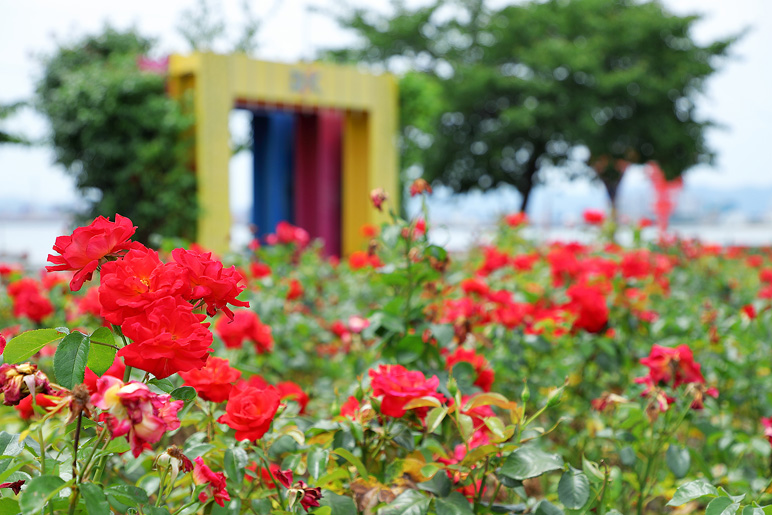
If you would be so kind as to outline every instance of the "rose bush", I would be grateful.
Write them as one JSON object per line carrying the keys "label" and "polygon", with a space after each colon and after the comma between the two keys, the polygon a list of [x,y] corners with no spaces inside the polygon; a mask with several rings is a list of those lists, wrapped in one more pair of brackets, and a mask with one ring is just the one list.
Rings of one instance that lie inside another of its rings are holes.
{"label": "rose bush", "polygon": [[[0,372],[1,410],[0,513],[136,513],[170,515],[244,513],[395,514],[584,513],[766,513],[769,509],[772,394],[769,390],[772,254],[769,249],[724,248],[665,237],[647,247],[625,248],[612,242],[531,244],[522,234],[528,218],[520,214],[505,216],[493,241],[464,255],[451,255],[427,239],[432,224],[425,209],[422,217],[367,228],[370,245],[348,259],[325,258],[306,232],[284,222],[270,238],[222,261],[203,248],[164,248],[157,252],[130,240],[134,227],[126,218],[101,219],[55,241],[52,272],[40,275],[13,264],[0,264],[0,345],[5,344]],[[389,212],[389,198],[375,190],[373,207]],[[420,183],[410,193],[424,196],[431,191]],[[586,228],[596,239],[605,237],[595,227]]]}

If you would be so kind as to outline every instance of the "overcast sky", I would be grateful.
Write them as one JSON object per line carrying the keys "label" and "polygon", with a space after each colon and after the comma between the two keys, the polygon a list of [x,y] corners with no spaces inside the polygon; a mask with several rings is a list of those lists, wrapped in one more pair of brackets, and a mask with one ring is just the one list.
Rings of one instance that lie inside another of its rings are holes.
{"label": "overcast sky", "polygon": [[[725,126],[724,130],[711,130],[709,140],[719,159],[712,170],[696,170],[686,179],[692,184],[708,184],[722,186],[772,184],[771,160],[763,153],[769,148],[772,129],[772,0],[663,0],[668,9],[678,14],[703,13],[705,17],[696,28],[695,38],[704,42],[750,29],[746,36],[733,48],[735,56],[708,84],[707,94],[698,106],[703,114]],[[192,0],[133,0],[127,3],[92,0],[43,1],[39,0],[0,0],[0,103],[31,98],[35,79],[40,75],[39,55],[53,52],[57,41],[67,41],[99,30],[108,22],[119,29],[135,25],[144,34],[157,37],[164,52],[179,51],[186,48],[176,29],[180,12],[197,4]],[[313,56],[315,48],[342,44],[352,40],[326,16],[311,12],[310,6],[337,7],[342,2],[331,0],[252,0],[253,11],[265,20],[260,32],[258,57],[270,60],[292,61]],[[70,201],[76,196],[72,182],[58,167],[53,166],[51,152],[42,148],[26,149],[5,145],[0,147],[0,198],[36,199],[40,202]],[[25,112],[4,126],[39,138],[45,134],[45,123],[33,112]],[[220,4],[229,27],[238,28],[241,0],[224,0]],[[388,0],[358,0],[349,3],[370,5],[379,10],[388,9]],[[236,175],[245,176],[249,160],[242,160]]]}

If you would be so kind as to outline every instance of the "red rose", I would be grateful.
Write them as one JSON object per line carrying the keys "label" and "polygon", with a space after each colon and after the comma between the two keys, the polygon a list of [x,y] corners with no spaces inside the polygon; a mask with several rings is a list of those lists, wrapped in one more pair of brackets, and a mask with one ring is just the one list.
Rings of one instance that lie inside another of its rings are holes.
{"label": "red rose", "polygon": [[242,307],[249,307],[249,303],[235,299],[246,286],[240,284],[244,279],[234,266],[228,269],[224,268],[221,262],[211,258],[211,253],[199,253],[179,248],[172,251],[172,255],[175,261],[186,270],[191,288],[190,293],[185,296],[185,300],[202,300],[207,306],[207,312],[208,316],[214,316],[217,310],[221,310],[229,317],[233,318],[233,313],[226,304]]}
{"label": "red rose", "polygon": [[583,217],[586,223],[592,225],[602,225],[605,219],[605,215],[602,211],[594,209],[586,209],[583,214]]}
{"label": "red rose", "polygon": [[112,324],[121,325],[125,318],[138,315],[147,309],[154,301],[167,296],[188,295],[190,287],[184,269],[175,264],[163,265],[156,252],[135,242],[130,250],[122,259],[104,264],[101,270],[101,283],[99,287],[99,300],[102,305],[101,316]]}
{"label": "red rose", "polygon": [[205,503],[211,495],[219,506],[224,507],[224,501],[229,501],[230,499],[227,489],[227,484],[225,476],[222,472],[215,473],[204,463],[202,457],[198,457],[194,460],[195,464],[193,470],[193,480],[196,485],[207,485],[205,490],[199,494],[199,502]]}
{"label": "red rose", "polygon": [[227,348],[241,348],[245,339],[249,339],[254,343],[256,351],[260,354],[271,351],[273,344],[273,340],[271,327],[261,322],[257,314],[248,310],[240,310],[235,312],[232,321],[223,316],[215,323],[215,329],[218,335],[223,341]]}
{"label": "red rose", "polygon": [[494,372],[490,367],[486,359],[481,355],[476,354],[473,350],[469,350],[459,347],[454,352],[446,357],[446,369],[451,370],[456,363],[463,362],[471,363],[477,375],[474,384],[484,391],[489,393],[495,377]]}
{"label": "red rose", "polygon": [[505,216],[504,219],[505,223],[510,226],[514,228],[527,223],[528,219],[526,213],[522,212],[518,212]]}
{"label": "red rose", "polygon": [[700,364],[694,361],[691,349],[686,345],[680,345],[675,348],[666,347],[655,344],[652,348],[649,356],[640,360],[641,364],[649,367],[649,374],[641,378],[637,378],[635,382],[650,385],[671,384],[674,389],[683,384],[694,383],[704,384],[705,380],[700,370]]}
{"label": "red rose", "polygon": [[187,372],[180,372],[180,375],[186,384],[195,388],[201,398],[213,402],[219,403],[227,400],[231,392],[233,385],[241,376],[241,372],[229,366],[229,360],[210,356],[204,368]]}
{"label": "red rose", "polygon": [[304,414],[307,405],[309,401],[309,396],[303,391],[299,385],[291,381],[286,381],[276,384],[276,387],[280,394],[281,400],[291,400],[297,402],[300,408],[300,414]]}
{"label": "red rose", "polygon": [[205,365],[213,338],[207,324],[201,323],[206,317],[202,314],[194,314],[190,304],[177,297],[165,297],[155,302],[139,315],[127,318],[121,326],[124,335],[132,339],[132,343],[118,351],[118,356],[123,357],[126,365],[150,372],[159,379],[167,377],[175,373],[201,368]]}
{"label": "red rose", "polygon": [[[383,396],[381,403],[381,412],[385,415],[397,418],[402,417],[405,413],[404,406],[413,400],[423,397],[433,397],[443,401],[443,396],[436,391],[440,381],[436,375],[427,380],[423,373],[419,371],[409,371],[400,365],[379,365],[378,369],[369,371],[374,397]],[[415,409],[421,418],[429,409],[425,407]]]}
{"label": "red rose", "polygon": [[571,300],[565,307],[569,311],[575,314],[576,318],[573,324],[573,329],[582,329],[591,333],[596,333],[601,331],[606,325],[608,321],[609,311],[606,303],[606,299],[599,287],[579,284],[575,284],[568,288],[567,293]]}
{"label": "red rose", "polygon": [[291,279],[289,289],[285,298],[289,301],[295,300],[299,298],[304,294],[304,290],[300,282],[296,279]]}
{"label": "red rose", "polygon": [[225,424],[235,430],[235,439],[240,440],[246,440],[255,441],[261,438],[269,429],[280,404],[280,392],[275,388],[270,386],[265,389],[259,389],[254,387],[237,385],[232,391],[226,407],[226,413],[218,419],[218,423]]}
{"label": "red rose", "polygon": [[48,261],[55,265],[46,267],[47,272],[56,271],[72,270],[76,272],[70,283],[70,289],[77,292],[86,280],[90,280],[98,265],[103,262],[107,257],[129,248],[129,239],[135,233],[136,228],[129,219],[116,214],[114,223],[101,216],[96,218],[89,226],[76,228],[70,236],[58,236],[52,249],[60,254],[59,256],[48,254]]}

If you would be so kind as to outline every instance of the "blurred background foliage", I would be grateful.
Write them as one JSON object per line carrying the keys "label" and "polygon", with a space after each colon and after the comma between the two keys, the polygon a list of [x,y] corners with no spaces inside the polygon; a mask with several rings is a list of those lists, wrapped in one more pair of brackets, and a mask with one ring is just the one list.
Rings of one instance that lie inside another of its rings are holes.
{"label": "blurred background foliage", "polygon": [[460,192],[512,184],[523,194],[523,211],[541,168],[550,165],[561,167],[569,178],[594,173],[601,179],[614,203],[624,163],[658,162],[669,179],[676,178],[696,163],[711,162],[713,155],[705,141],[705,131],[713,122],[698,117],[695,108],[705,80],[713,74],[737,37],[699,45],[692,36],[692,28],[699,16],[674,16],[657,1],[613,0],[563,0],[531,1],[494,9],[481,0],[437,1],[415,9],[395,0],[391,16],[379,15],[363,6],[336,14],[339,22],[359,35],[359,46],[330,50],[326,57],[340,62],[377,64],[402,76],[400,88],[403,171],[447,185]]}
{"label": "blurred background foliage", "polygon": [[62,165],[75,177],[77,187],[89,201],[89,211],[83,214],[83,219],[92,219],[96,216],[120,213],[128,217],[139,227],[136,238],[147,243],[151,234],[194,238],[198,213],[195,175],[188,165],[189,142],[185,136],[193,120],[184,114],[180,104],[166,95],[164,77],[156,73],[139,71],[137,59],[150,51],[153,42],[132,31],[122,32],[107,28],[102,34],[85,38],[70,45],[61,46],[57,52],[45,59],[42,77],[37,86],[36,106],[49,120],[56,162]]}

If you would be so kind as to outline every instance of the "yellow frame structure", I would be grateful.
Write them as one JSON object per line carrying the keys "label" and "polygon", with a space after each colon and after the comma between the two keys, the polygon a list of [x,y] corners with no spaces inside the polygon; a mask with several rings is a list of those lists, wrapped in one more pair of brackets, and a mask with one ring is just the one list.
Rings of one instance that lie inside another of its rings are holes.
{"label": "yellow frame structure", "polygon": [[377,75],[366,74],[350,67],[318,63],[286,64],[253,60],[242,54],[220,55],[209,53],[196,53],[188,56],[172,55],[169,61],[170,93],[178,97],[192,89],[195,115],[195,166],[198,183],[198,200],[202,211],[198,225],[198,242],[205,247],[219,253],[229,250],[231,222],[228,173],[231,153],[228,122],[230,111],[237,107],[255,106],[302,110],[330,108],[344,112],[342,163],[342,217],[341,237],[343,254],[348,254],[362,247],[365,242],[360,230],[364,223],[379,224],[385,218],[370,204],[369,191],[380,186],[390,195],[391,202],[398,202],[398,173],[397,124],[398,100],[396,79],[389,74]]}

